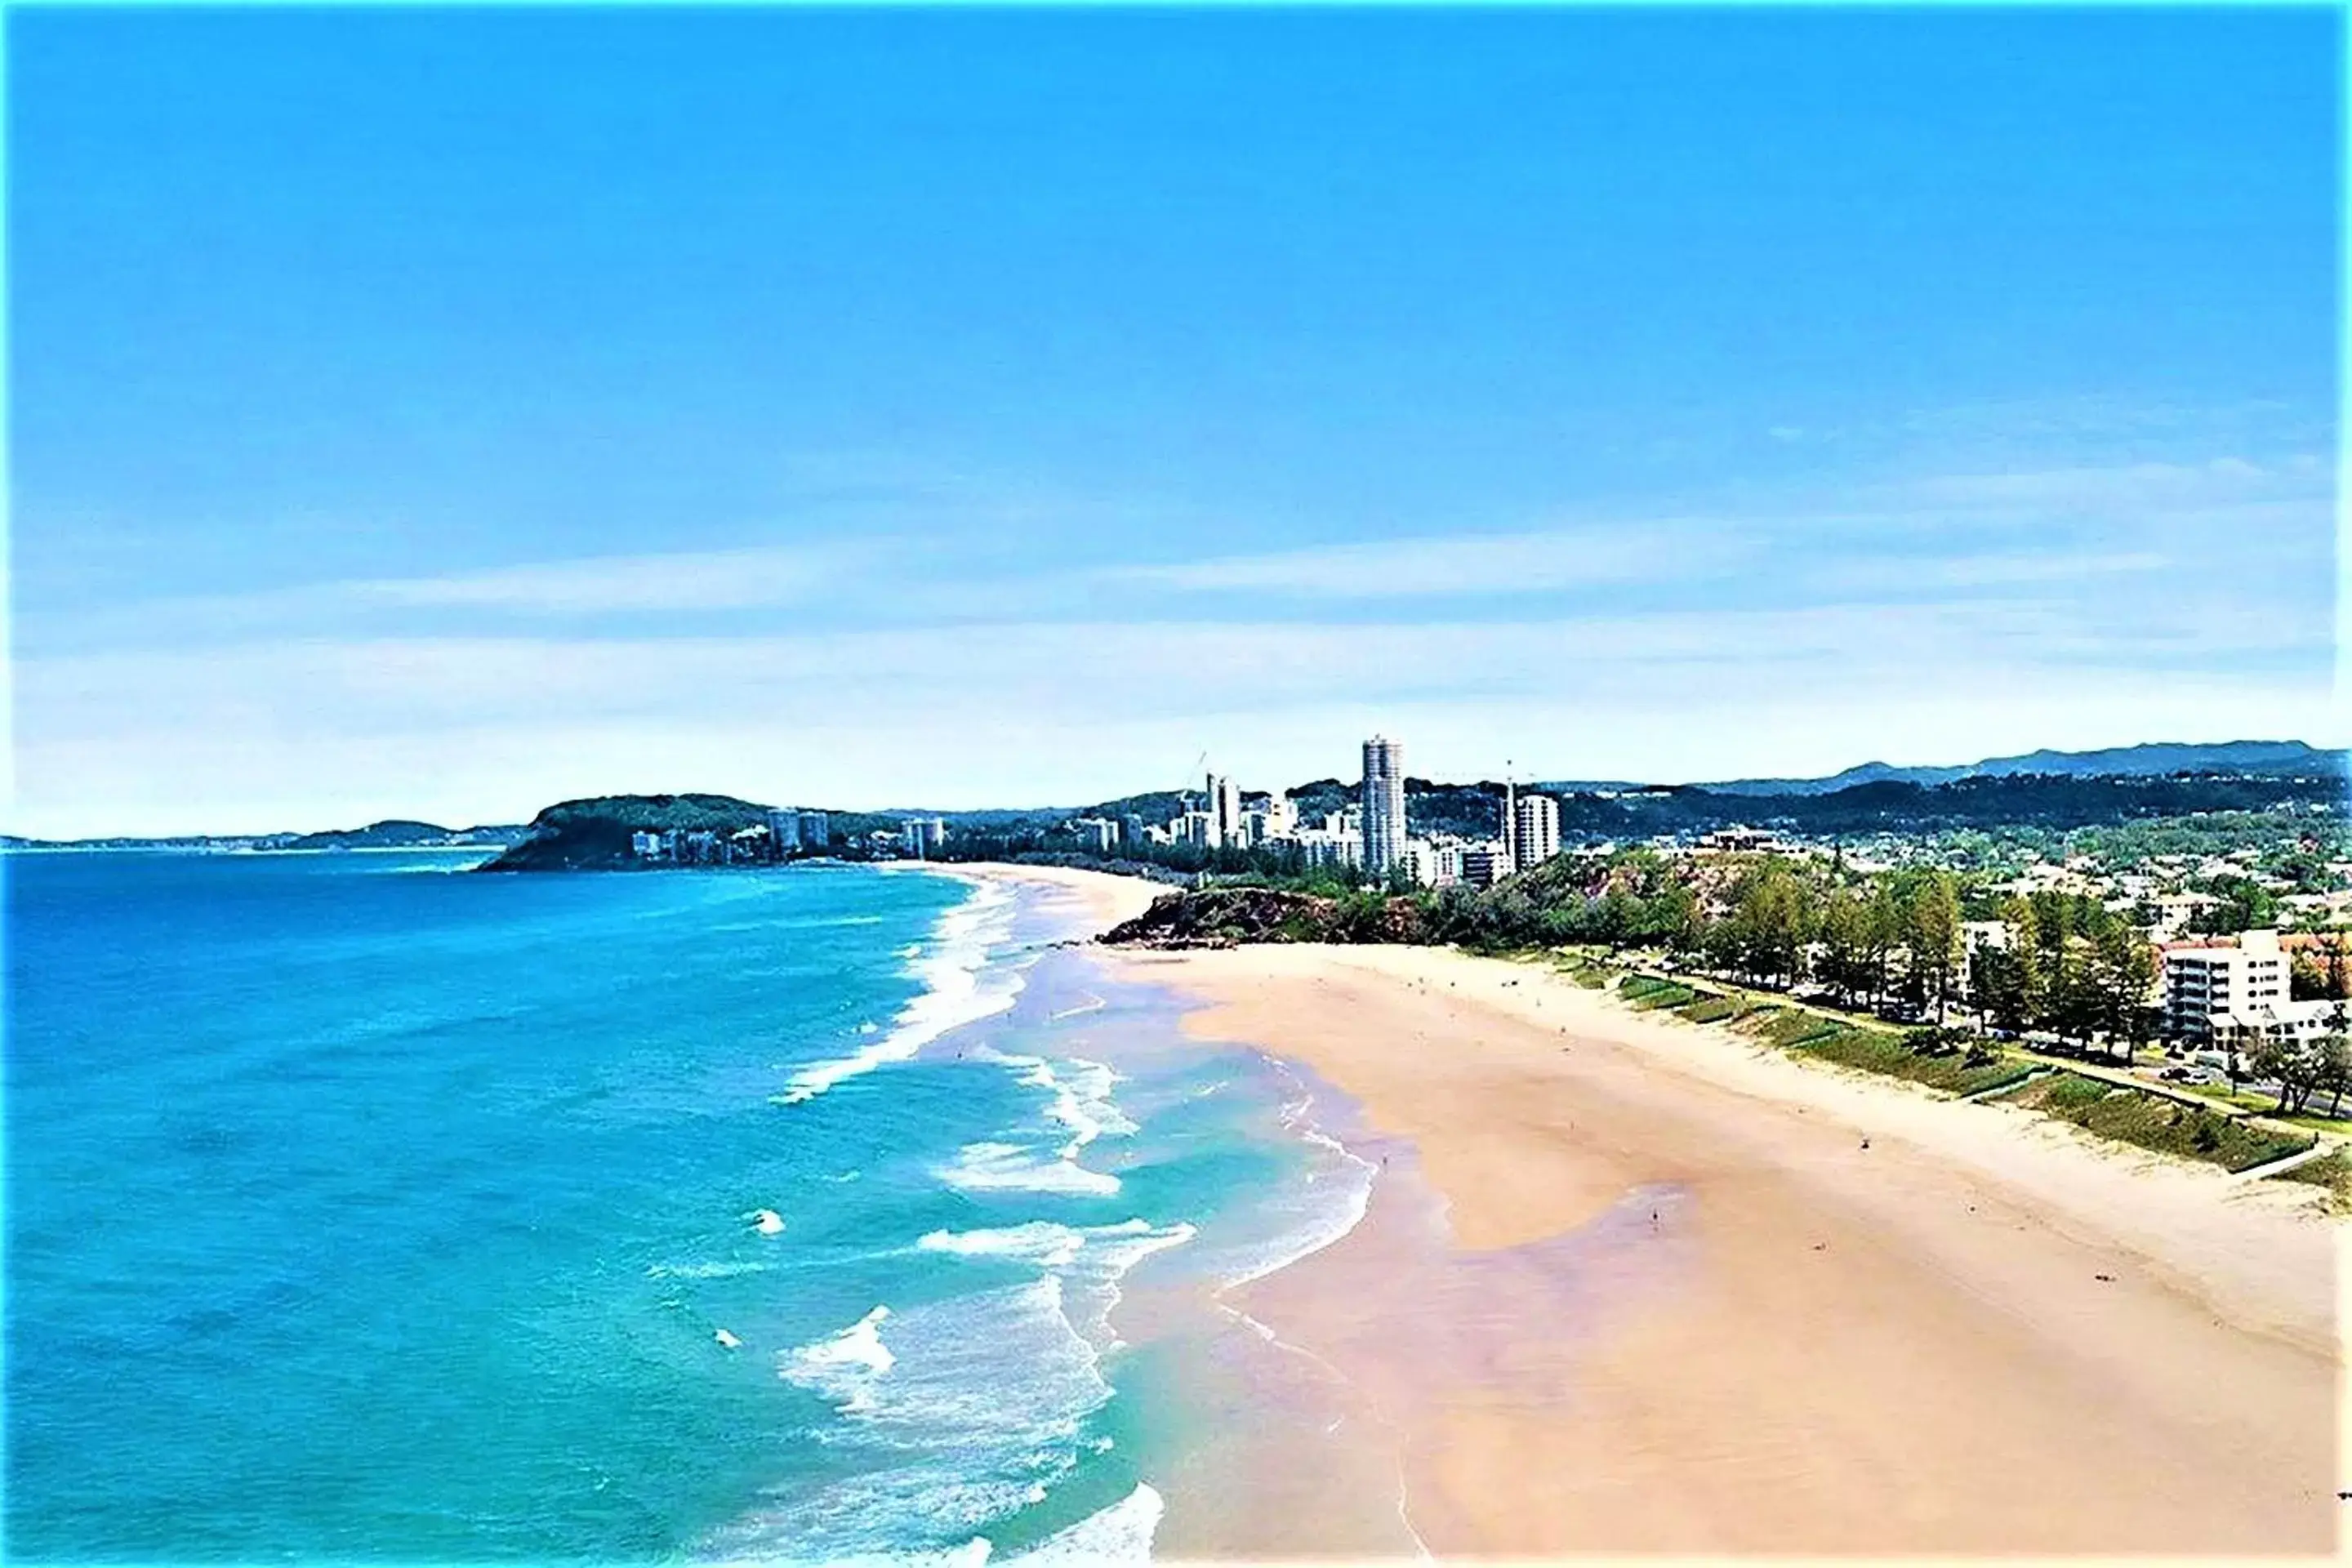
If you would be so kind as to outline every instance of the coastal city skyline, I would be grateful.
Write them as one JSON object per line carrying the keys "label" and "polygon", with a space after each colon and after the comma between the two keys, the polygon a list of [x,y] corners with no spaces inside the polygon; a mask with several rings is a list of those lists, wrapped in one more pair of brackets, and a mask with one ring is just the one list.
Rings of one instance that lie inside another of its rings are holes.
{"label": "coastal city skyline", "polygon": [[[1107,798],[1215,754],[1304,779],[1377,730],[1410,733],[1424,772],[1701,780],[2228,734],[2347,740],[2334,700],[2335,101],[2326,14],[1976,13],[1743,16],[1592,11],[1344,14],[442,13],[26,13],[11,34],[13,787],[1,830],[47,837],[517,819],[561,797],[682,787],[946,810]],[[2215,540],[2260,541],[2212,571]]]}

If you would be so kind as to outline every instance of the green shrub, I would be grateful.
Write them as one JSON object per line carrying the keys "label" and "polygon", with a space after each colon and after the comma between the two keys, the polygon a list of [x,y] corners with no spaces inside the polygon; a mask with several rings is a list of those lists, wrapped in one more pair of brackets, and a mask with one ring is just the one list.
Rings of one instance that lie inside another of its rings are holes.
{"label": "green shrub", "polygon": [[1728,998],[1717,996],[1706,996],[1676,1010],[1680,1016],[1691,1021],[1703,1024],[1717,1022],[1738,1016],[1738,1005]]}

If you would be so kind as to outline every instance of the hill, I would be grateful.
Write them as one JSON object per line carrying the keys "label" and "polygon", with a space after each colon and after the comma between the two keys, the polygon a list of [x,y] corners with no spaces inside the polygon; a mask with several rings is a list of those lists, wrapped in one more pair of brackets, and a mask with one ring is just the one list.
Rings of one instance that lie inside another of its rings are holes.
{"label": "hill", "polygon": [[725,795],[688,794],[604,796],[563,802],[545,808],[533,818],[522,838],[479,869],[485,871],[537,871],[619,868],[632,863],[631,835],[639,832],[712,832],[723,836],[765,823],[770,807]]}
{"label": "hill", "polygon": [[2214,743],[2158,742],[2083,752],[2044,750],[1958,765],[1903,767],[1872,761],[1822,778],[1751,778],[1693,785],[1718,795],[1827,795],[1862,784],[1883,783],[1938,785],[1978,777],[2052,776],[2147,777],[2179,773],[2265,776],[2346,776],[2347,752],[2315,748],[2298,741],[2241,741]]}
{"label": "hill", "polygon": [[385,819],[357,829],[335,830],[294,836],[281,847],[293,849],[352,849],[511,845],[520,840],[528,829],[522,825],[496,825],[454,829],[425,822],[402,819]]}

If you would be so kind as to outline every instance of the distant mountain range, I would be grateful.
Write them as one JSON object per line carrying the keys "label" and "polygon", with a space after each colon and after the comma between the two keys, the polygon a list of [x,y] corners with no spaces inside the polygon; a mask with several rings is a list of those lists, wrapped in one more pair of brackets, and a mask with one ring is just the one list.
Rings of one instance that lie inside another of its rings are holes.
{"label": "distant mountain range", "polygon": [[2030,775],[2076,777],[2148,777],[2187,773],[2277,777],[2345,775],[2347,752],[2315,748],[2298,741],[2238,741],[2209,744],[2161,742],[2082,752],[2046,750],[1958,765],[1900,767],[1879,762],[1866,763],[1825,777],[1807,779],[1765,778],[1736,780],[1691,785],[1716,794],[1761,795],[1826,795],[1860,784],[1892,782],[1934,786],[1972,778]]}

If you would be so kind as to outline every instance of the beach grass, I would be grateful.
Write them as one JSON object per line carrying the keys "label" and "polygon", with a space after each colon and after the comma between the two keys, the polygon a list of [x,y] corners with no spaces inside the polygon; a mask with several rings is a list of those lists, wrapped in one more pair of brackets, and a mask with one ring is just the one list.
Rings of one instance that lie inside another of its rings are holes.
{"label": "beach grass", "polygon": [[2352,1152],[2342,1147],[2266,1179],[2319,1186],[2328,1190],[2330,1206],[2339,1212],[2352,1209]]}
{"label": "beach grass", "polygon": [[1645,1010],[1672,1009],[1697,1000],[1698,994],[1693,988],[1679,983],[1648,975],[1635,974],[1627,977],[1619,986],[1620,996],[1636,1007]]}
{"label": "beach grass", "polygon": [[2210,1163],[2232,1172],[2247,1170],[2310,1148],[2311,1140],[2270,1131],[2205,1109],[2059,1070],[2029,1086],[2010,1101],[2072,1123],[2092,1132],[2152,1151]]}

